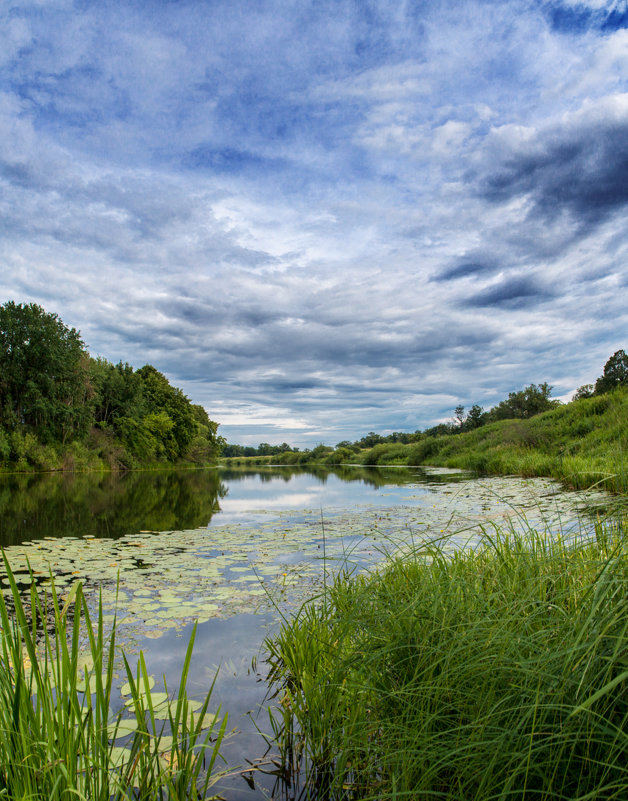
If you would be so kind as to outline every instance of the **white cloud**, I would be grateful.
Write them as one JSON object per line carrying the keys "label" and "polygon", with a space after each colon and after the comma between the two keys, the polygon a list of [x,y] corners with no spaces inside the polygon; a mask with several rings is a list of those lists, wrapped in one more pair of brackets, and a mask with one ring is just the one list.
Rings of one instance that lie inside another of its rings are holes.
{"label": "white cloud", "polygon": [[[448,417],[457,403],[490,405],[526,382],[548,380],[568,392],[575,375],[595,378],[627,318],[622,306],[628,245],[621,198],[604,216],[588,217],[580,195],[561,205],[559,189],[572,192],[577,180],[562,184],[541,160],[556,168],[558,147],[588,142],[592,157],[614,124],[619,130],[628,120],[628,100],[620,83],[628,45],[625,30],[601,37],[591,30],[578,39],[554,33],[543,16],[525,3],[430,5],[410,20],[410,6],[389,5],[375,23],[364,16],[362,6],[337,3],[333,22],[316,14],[298,20],[295,7],[272,3],[247,17],[242,3],[217,4],[211,20],[194,4],[166,4],[149,15],[133,4],[112,15],[104,3],[85,10],[61,5],[14,17],[0,71],[0,300],[37,301],[81,330],[92,352],[136,365],[151,361],[213,415],[235,442],[286,441],[299,445],[356,438],[368,430],[416,429]],[[501,195],[488,198],[487,184],[503,175],[510,176]],[[579,174],[595,175],[584,159]]]}

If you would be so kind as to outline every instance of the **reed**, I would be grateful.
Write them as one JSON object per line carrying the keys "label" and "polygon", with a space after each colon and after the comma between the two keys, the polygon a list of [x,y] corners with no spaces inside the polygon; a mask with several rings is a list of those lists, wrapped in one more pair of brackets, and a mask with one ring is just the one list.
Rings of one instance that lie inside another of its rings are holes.
{"label": "reed", "polygon": [[479,547],[453,550],[448,540],[424,544],[367,576],[340,576],[322,599],[306,604],[294,619],[285,623],[277,637],[267,639],[271,681],[278,700],[272,721],[285,776],[304,777],[301,799],[394,799],[466,801],[625,799],[628,795],[628,546],[625,518],[598,524],[593,535],[569,539],[553,532],[486,529]]}
{"label": "reed", "polygon": [[[9,599],[0,594],[0,797],[9,801],[77,801],[119,801],[123,799],[173,801],[205,797],[215,777],[214,770],[227,723],[206,714],[211,696],[211,688],[199,712],[193,713],[185,688],[195,634],[190,638],[176,699],[159,697],[150,691],[152,683],[142,654],[135,671],[124,655],[124,666],[131,696],[125,707],[115,715],[111,710],[117,651],[115,621],[109,633],[105,634],[101,606],[93,622],[80,582],[75,584],[63,604],[52,581],[49,592],[39,593],[32,584],[27,598],[23,598],[3,553],[10,587]],[[159,718],[155,713],[158,700],[161,708]]]}

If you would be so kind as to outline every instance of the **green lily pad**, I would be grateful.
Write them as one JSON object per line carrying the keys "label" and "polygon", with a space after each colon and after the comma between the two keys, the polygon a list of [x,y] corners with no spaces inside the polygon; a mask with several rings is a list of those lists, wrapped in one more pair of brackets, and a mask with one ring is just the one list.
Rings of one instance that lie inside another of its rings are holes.
{"label": "green lily pad", "polygon": [[122,719],[117,723],[111,723],[107,729],[109,738],[113,740],[122,738],[132,734],[138,729],[138,723],[136,719],[131,718],[127,719]]}
{"label": "green lily pad", "polygon": [[131,753],[130,749],[118,746],[112,746],[109,751],[110,757],[110,764],[114,767],[122,767],[130,759]]}
{"label": "green lily pad", "polygon": [[[121,695],[131,695],[131,687],[130,682],[124,683],[120,689]],[[145,680],[143,676],[139,681],[136,681],[136,685],[139,689],[139,694],[145,694]],[[149,691],[155,686],[155,680],[153,676],[148,676]]]}
{"label": "green lily pad", "polygon": [[194,711],[190,716],[190,720],[191,724],[194,728],[205,729],[211,728],[220,718],[215,714],[207,712],[201,717],[200,713]]}

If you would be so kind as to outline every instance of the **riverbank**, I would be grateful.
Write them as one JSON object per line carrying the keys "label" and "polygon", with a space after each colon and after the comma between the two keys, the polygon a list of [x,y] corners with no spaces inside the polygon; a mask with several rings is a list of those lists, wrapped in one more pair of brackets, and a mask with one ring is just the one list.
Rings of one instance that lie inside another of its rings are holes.
{"label": "riverbank", "polygon": [[592,798],[623,799],[628,793],[628,770],[625,759],[628,706],[626,691],[628,564],[625,519],[598,525],[592,540],[571,545],[554,532],[518,534],[490,528],[480,548],[449,553],[446,541],[425,544],[366,577],[340,576],[321,598],[304,606],[294,619],[285,623],[279,635],[268,640],[272,682],[280,697],[274,727],[286,773],[295,777],[304,770],[311,797],[331,799],[440,799],[444,801],[533,798],[542,801]]}
{"label": "riverbank", "polygon": [[0,460],[0,475],[51,473],[122,473],[136,471],[160,471],[190,469],[202,469],[216,466],[216,458],[182,459],[175,460],[159,459],[142,460],[129,455],[118,443],[115,447],[110,443],[110,438],[106,438],[107,447],[103,443],[103,439],[99,436],[100,432],[96,432],[93,440],[75,441],[65,444],[60,443],[42,444],[33,436],[23,436],[13,440],[19,444],[14,450],[12,459]]}
{"label": "riverbank", "polygon": [[426,439],[409,448],[408,461],[468,469],[485,474],[515,473],[526,476],[552,476],[579,490],[596,484],[612,492],[625,494],[628,490],[628,390],[622,388],[604,395],[579,400],[526,420],[508,420],[486,426],[457,436]]}
{"label": "riverbank", "polygon": [[378,444],[371,448],[355,451],[344,448],[335,449],[321,447],[305,453],[290,452],[266,457],[224,459],[225,464],[325,464],[331,466],[340,462],[370,465],[429,465],[464,469],[483,475],[499,475],[518,474],[526,477],[541,476],[553,477],[576,489],[583,489],[595,485],[611,492],[624,494],[628,493],[628,388],[620,387],[606,394],[574,401],[528,419],[508,419],[489,424],[471,431],[441,436],[422,435],[418,442]]}

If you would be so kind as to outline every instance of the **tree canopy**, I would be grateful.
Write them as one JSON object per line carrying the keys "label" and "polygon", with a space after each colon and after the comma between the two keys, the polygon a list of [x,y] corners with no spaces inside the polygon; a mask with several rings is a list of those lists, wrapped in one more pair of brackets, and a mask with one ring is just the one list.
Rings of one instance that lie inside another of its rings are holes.
{"label": "tree canopy", "polygon": [[56,314],[49,313],[36,304],[19,304],[9,301],[0,307],[0,424],[9,432],[21,426],[36,431],[43,441],[61,440],[85,434],[90,424],[89,403],[92,394],[87,371],[88,358],[80,335],[75,329],[66,327]]}
{"label": "tree canopy", "polygon": [[595,386],[595,394],[601,394],[610,391],[619,386],[624,386],[628,385],[628,356],[622,348],[613,354],[608,360],[604,366],[603,375],[597,379]]}
{"label": "tree canopy", "polygon": [[64,325],[57,315],[46,311],[36,304],[19,304],[9,301],[0,307],[0,459],[36,461],[42,453],[38,446],[84,442],[113,466],[132,467],[146,462],[187,460],[208,461],[216,456],[223,441],[217,434],[217,426],[201,406],[193,405],[181,390],[171,385],[166,377],[150,364],[136,370],[127,363],[113,364],[100,357],[92,358],[86,351],[79,332]]}

